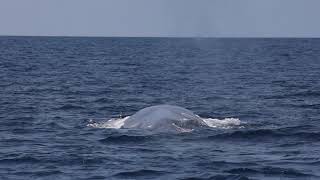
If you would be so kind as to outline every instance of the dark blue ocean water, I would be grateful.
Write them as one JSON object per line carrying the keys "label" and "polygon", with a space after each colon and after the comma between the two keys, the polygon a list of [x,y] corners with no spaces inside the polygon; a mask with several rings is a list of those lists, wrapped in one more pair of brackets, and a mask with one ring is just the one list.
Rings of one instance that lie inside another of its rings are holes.
{"label": "dark blue ocean water", "polygon": [[[320,179],[320,39],[224,39],[160,38],[74,38],[52,37],[0,37],[0,179],[67,179],[238,179]],[[147,134],[143,132],[87,127],[89,119],[100,118],[112,118],[120,114],[130,115],[143,108],[159,104],[171,104],[186,108],[201,116],[221,119],[229,117],[238,118],[242,121],[242,127],[225,129],[217,128],[177,134]]]}

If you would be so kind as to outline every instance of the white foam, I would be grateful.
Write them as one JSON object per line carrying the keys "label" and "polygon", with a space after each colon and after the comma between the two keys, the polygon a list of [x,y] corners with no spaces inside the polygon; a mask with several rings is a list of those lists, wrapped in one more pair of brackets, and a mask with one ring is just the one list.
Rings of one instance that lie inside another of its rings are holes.
{"label": "white foam", "polygon": [[239,126],[243,123],[239,120],[241,119],[235,118],[227,118],[223,119],[209,118],[202,118],[205,123],[210,127],[215,128],[222,128],[227,129],[237,126]]}
{"label": "white foam", "polygon": [[88,127],[100,128],[104,128],[119,129],[123,126],[125,122],[130,116],[126,116],[128,117],[120,118],[113,118],[106,121],[97,122],[93,122],[93,120],[88,121],[91,123],[87,124]]}

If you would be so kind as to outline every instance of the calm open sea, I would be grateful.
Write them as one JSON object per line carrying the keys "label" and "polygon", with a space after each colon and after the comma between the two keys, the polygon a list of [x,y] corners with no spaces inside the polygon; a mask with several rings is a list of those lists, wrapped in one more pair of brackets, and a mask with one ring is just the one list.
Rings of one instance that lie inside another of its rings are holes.
{"label": "calm open sea", "polygon": [[[55,37],[4,37],[0,38],[0,179],[24,180],[29,179],[57,179],[61,180],[78,179],[230,179],[234,180],[257,179],[320,179],[320,39],[207,39],[185,38],[77,38]],[[111,118],[121,115],[130,115],[143,108],[160,104],[170,104],[184,107],[203,117],[222,119],[232,117],[241,120],[241,126],[229,128],[217,128],[177,134],[147,134],[140,131],[121,131],[114,129],[87,127],[90,119]]]}

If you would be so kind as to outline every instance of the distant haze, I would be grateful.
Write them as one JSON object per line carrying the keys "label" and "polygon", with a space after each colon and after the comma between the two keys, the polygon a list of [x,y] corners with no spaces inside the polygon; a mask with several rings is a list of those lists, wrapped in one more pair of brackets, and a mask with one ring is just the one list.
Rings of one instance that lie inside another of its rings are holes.
{"label": "distant haze", "polygon": [[195,37],[320,37],[320,0],[0,0],[0,35],[69,36],[144,36]]}

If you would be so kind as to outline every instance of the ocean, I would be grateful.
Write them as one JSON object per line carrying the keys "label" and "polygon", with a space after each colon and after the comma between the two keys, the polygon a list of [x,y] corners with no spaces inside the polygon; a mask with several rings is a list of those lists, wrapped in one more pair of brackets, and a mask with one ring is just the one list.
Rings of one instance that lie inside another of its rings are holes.
{"label": "ocean", "polygon": [[[0,179],[5,180],[45,179],[76,180],[99,179],[200,179],[235,180],[258,179],[320,179],[320,39],[206,38],[143,38],[17,37],[1,36],[0,44]],[[201,117],[225,123],[225,126],[211,126],[213,128],[180,133],[149,133],[139,130],[110,128],[92,125],[93,119],[96,124],[105,120],[129,116],[143,108],[160,104],[176,105],[188,109]],[[235,120],[235,124],[227,124]]]}

